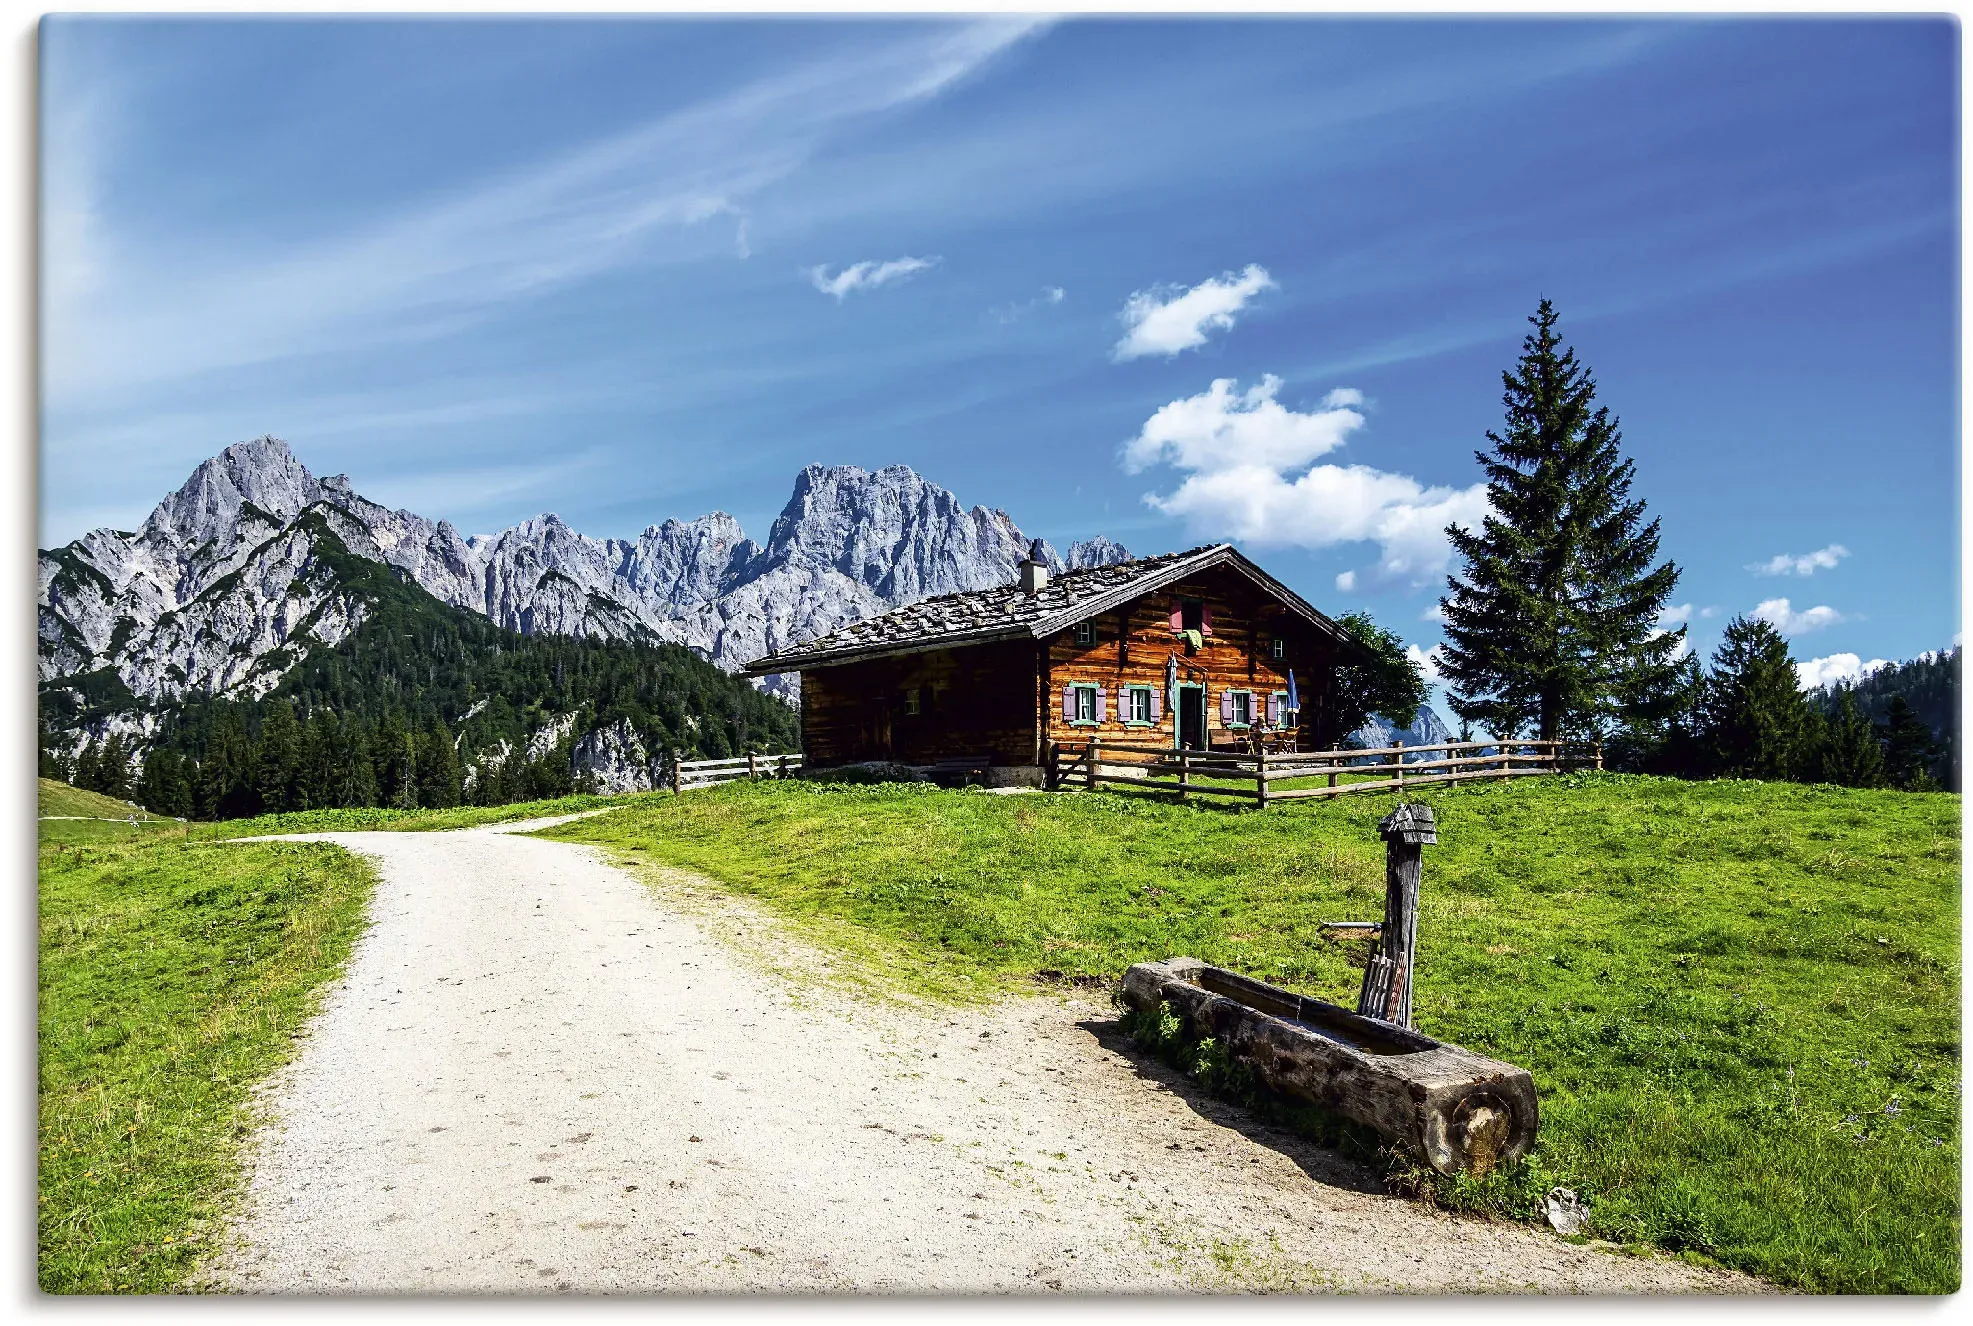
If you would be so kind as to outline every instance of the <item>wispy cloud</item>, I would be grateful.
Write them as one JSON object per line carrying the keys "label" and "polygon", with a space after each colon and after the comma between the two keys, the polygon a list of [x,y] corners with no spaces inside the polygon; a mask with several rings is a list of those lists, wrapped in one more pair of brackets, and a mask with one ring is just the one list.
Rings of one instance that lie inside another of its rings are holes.
{"label": "wispy cloud", "polygon": [[1784,635],[1792,635],[1810,632],[1846,621],[1845,615],[1826,605],[1819,605],[1798,611],[1794,610],[1786,597],[1762,601],[1752,612],[1754,617],[1768,622]]}
{"label": "wispy cloud", "polygon": [[1445,646],[1441,644],[1433,646],[1430,650],[1424,650],[1415,644],[1407,644],[1406,649],[1406,657],[1418,667],[1428,685],[1441,685],[1445,680],[1440,666]]}
{"label": "wispy cloud", "polygon": [[[702,224],[719,217],[745,218],[745,200],[792,174],[830,141],[872,116],[936,96],[1040,25],[1034,18],[1008,18],[940,28],[781,73],[450,194],[413,200],[362,230],[332,232],[250,251],[155,253],[133,236],[108,235],[70,220],[87,216],[108,164],[90,152],[47,156],[49,206],[59,206],[62,225],[45,230],[50,278],[45,366],[47,390],[56,408],[122,388],[287,357],[454,332],[494,309],[625,264],[751,250],[745,235],[707,234]],[[75,137],[113,143],[115,136],[75,111]],[[76,106],[96,106],[84,89]]]}
{"label": "wispy cloud", "polygon": [[1113,347],[1113,358],[1119,362],[1150,355],[1172,356],[1205,343],[1209,333],[1231,328],[1235,318],[1258,293],[1276,286],[1269,273],[1257,264],[1249,264],[1241,273],[1228,272],[1187,289],[1171,284],[1132,293],[1120,315],[1127,334]]}
{"label": "wispy cloud", "polygon": [[872,289],[902,281],[935,265],[940,260],[936,257],[922,258],[908,256],[886,261],[864,261],[852,264],[831,277],[825,264],[810,268],[809,278],[816,289],[840,302],[849,294],[860,289]]}
{"label": "wispy cloud", "polygon": [[1833,569],[1841,559],[1850,555],[1849,549],[1840,544],[1832,543],[1824,548],[1802,555],[1778,554],[1764,563],[1750,564],[1747,569],[1760,576],[1794,575],[1804,577],[1812,575],[1818,569]]}
{"label": "wispy cloud", "polygon": [[[1316,550],[1366,540],[1380,545],[1380,559],[1367,573],[1378,583],[1428,584],[1444,572],[1450,553],[1443,531],[1448,524],[1474,527],[1488,510],[1484,484],[1467,488],[1429,487],[1408,476],[1359,465],[1310,464],[1339,446],[1364,423],[1361,394],[1349,388],[1330,393],[1317,411],[1299,412],[1278,403],[1279,379],[1269,376],[1242,393],[1233,379],[1216,379],[1205,392],[1163,405],[1123,449],[1123,467],[1134,474],[1160,462],[1186,473],[1182,483],[1170,494],[1146,494],[1145,501],[1155,509],[1183,519],[1199,535],[1236,538],[1260,546],[1296,546]],[[1337,580],[1345,592],[1357,588],[1359,573],[1350,570]]]}
{"label": "wispy cloud", "polygon": [[989,315],[1002,325],[1014,322],[1028,313],[1039,309],[1057,306],[1063,303],[1066,297],[1065,288],[1058,286],[1045,286],[1038,295],[1030,299],[996,306],[989,310]]}
{"label": "wispy cloud", "polygon": [[1838,653],[1796,664],[1799,686],[1805,690],[1822,688],[1841,682],[1854,683],[1883,667],[1889,666],[1889,661],[1882,659],[1863,660],[1856,653]]}

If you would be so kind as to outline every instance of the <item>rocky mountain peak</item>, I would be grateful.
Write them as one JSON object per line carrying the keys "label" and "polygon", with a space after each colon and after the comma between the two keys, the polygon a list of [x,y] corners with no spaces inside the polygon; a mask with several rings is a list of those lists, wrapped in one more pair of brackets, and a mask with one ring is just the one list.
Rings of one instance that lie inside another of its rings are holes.
{"label": "rocky mountain peak", "polygon": [[286,442],[268,435],[228,447],[217,456],[202,463],[179,489],[159,503],[145,523],[144,532],[182,545],[231,540],[243,509],[248,504],[284,523],[324,496],[322,486],[294,456]]}

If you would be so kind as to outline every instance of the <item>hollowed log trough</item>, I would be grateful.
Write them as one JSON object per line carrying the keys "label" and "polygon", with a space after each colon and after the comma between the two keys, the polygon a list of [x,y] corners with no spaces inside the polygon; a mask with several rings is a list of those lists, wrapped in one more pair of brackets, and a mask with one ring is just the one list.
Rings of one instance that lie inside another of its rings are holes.
{"label": "hollowed log trough", "polygon": [[1274,1092],[1315,1105],[1377,1130],[1444,1174],[1484,1174],[1525,1154],[1537,1136],[1538,1108],[1532,1078],[1526,1070],[1323,1001],[1302,996],[1187,956],[1131,966],[1123,981],[1123,998],[1128,1007],[1148,1013],[1167,1003],[1199,1039],[1218,1038],[1232,1060],[1249,1065],[1257,1081]]}

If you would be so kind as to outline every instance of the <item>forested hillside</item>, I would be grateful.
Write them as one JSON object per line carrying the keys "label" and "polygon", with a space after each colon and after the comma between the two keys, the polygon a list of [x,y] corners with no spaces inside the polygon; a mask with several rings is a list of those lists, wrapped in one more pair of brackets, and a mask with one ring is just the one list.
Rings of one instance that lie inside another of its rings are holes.
{"label": "forested hillside", "polygon": [[113,796],[132,796],[157,813],[219,818],[321,806],[490,804],[646,779],[668,749],[688,757],[793,749],[799,744],[796,712],[678,645],[520,634],[441,602],[385,565],[349,554],[328,535],[316,545],[346,591],[364,603],[363,622],[337,646],[310,648],[261,699],[195,696],[163,713],[153,741],[140,762],[119,736],[89,743],[71,759],[58,735],[127,708],[131,697],[120,687],[57,684],[43,690],[43,772]]}
{"label": "forested hillside", "polygon": [[1826,716],[1835,716],[1845,695],[1850,696],[1861,713],[1872,722],[1888,724],[1893,699],[1901,696],[1916,718],[1929,729],[1938,748],[1930,763],[1933,778],[1942,786],[1956,791],[1961,786],[1959,733],[1961,648],[1956,647],[1878,669],[1854,684],[1840,683],[1817,692],[1817,701]]}

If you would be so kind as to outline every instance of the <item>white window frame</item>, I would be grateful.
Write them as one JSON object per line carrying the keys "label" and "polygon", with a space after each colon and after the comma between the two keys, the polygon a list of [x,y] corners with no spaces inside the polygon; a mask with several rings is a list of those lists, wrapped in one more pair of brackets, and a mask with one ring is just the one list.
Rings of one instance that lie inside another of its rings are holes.
{"label": "white window frame", "polygon": [[[1071,720],[1073,726],[1082,726],[1095,727],[1099,725],[1096,719],[1096,699],[1098,687],[1093,683],[1070,683],[1075,697],[1075,718]],[[1087,718],[1083,715],[1087,705]]]}
{"label": "white window frame", "polygon": [[[1230,730],[1249,730],[1254,724],[1254,693],[1250,690],[1229,687],[1226,693],[1234,698],[1234,716],[1227,725]],[[1239,711],[1243,706],[1247,714],[1244,720],[1239,716]]]}
{"label": "white window frame", "polygon": [[921,712],[921,689],[917,687],[905,688],[904,697],[904,711],[907,716],[918,716]]}
{"label": "white window frame", "polygon": [[1081,647],[1096,644],[1096,623],[1092,620],[1086,620],[1075,624],[1075,643]]}
{"label": "white window frame", "polygon": [[1272,638],[1270,648],[1271,658],[1276,661],[1284,660],[1285,656],[1285,648],[1286,642],[1284,638],[1277,635]]}
{"label": "white window frame", "polygon": [[[1136,728],[1149,728],[1154,725],[1150,716],[1153,686],[1132,684],[1124,687],[1125,726]],[[1136,712],[1140,695],[1143,701],[1143,718],[1136,717]]]}

